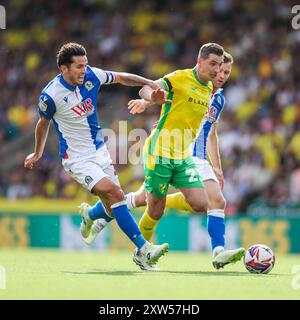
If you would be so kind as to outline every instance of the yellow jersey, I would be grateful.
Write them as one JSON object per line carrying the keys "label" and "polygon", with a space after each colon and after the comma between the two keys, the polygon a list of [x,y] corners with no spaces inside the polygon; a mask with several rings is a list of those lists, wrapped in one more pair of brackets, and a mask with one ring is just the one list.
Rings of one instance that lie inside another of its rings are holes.
{"label": "yellow jersey", "polygon": [[152,155],[172,159],[185,159],[191,155],[190,147],[195,138],[201,122],[209,107],[212,90],[212,84],[210,80],[207,84],[201,81],[198,77],[195,69],[187,69],[183,70],[178,70],[160,79],[163,84],[165,89],[168,93],[167,99],[173,102],[162,105],[160,117],[157,127],[151,133],[147,139],[144,146],[144,152]]}

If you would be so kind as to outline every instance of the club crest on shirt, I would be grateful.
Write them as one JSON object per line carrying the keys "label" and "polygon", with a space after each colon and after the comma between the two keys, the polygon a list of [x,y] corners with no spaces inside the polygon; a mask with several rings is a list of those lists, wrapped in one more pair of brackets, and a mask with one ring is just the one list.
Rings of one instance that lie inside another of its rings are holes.
{"label": "club crest on shirt", "polygon": [[93,87],[94,89],[94,86],[92,82],[88,80],[88,81],[85,82],[85,87],[89,92]]}
{"label": "club crest on shirt", "polygon": [[212,123],[216,121],[217,113],[217,108],[213,106],[209,106],[211,107],[208,109],[206,114],[205,117],[208,122]]}

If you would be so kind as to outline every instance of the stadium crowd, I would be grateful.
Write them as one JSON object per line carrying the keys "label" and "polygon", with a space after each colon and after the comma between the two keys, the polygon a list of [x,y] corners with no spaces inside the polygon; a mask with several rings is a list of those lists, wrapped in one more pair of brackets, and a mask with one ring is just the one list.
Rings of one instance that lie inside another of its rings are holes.
{"label": "stadium crowd", "polygon": [[[232,0],[196,1],[104,1],[91,0],[79,1],[63,0],[56,2],[37,0],[27,1],[12,1],[6,6],[7,16],[7,29],[0,34],[0,83],[1,89],[0,112],[0,146],[11,143],[33,128],[37,120],[37,102],[41,90],[58,72],[55,57],[57,49],[65,42],[74,41],[81,43],[87,48],[89,64],[108,70],[125,71],[156,79],[173,70],[193,67],[200,45],[207,42],[218,42],[233,55],[235,61],[231,77],[225,89],[226,104],[219,123],[219,135],[225,182],[224,194],[227,200],[227,214],[246,212],[250,205],[257,203],[273,207],[285,205],[300,205],[300,92],[297,85],[300,80],[300,53],[298,49],[300,41],[300,31],[293,30],[291,24],[291,11],[292,1],[236,1]],[[23,168],[23,160],[29,150],[22,150],[18,155],[19,165],[7,171],[0,170],[0,196],[12,199],[40,196],[52,198],[63,197],[72,199],[78,197],[83,190],[65,174],[57,154],[57,137],[48,143],[44,156],[35,170],[29,172]],[[102,89],[99,100],[100,104],[99,111],[100,123],[103,128],[112,128],[117,134],[120,120],[128,121],[128,129],[143,128],[149,133],[161,110],[157,106],[145,114],[137,116],[130,115],[127,109],[127,102],[137,96],[138,89],[112,85]],[[116,168],[125,191],[134,191],[143,180],[143,165],[117,164]],[[123,144],[117,141],[117,146],[122,152]]]}

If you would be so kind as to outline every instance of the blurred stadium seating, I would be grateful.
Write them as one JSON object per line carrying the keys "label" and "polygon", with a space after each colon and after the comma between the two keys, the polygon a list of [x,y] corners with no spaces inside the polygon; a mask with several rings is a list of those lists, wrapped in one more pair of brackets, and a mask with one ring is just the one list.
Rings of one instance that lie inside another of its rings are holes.
{"label": "blurred stadium seating", "polygon": [[[300,32],[292,29],[290,22],[292,1],[236,1],[230,0],[198,1],[116,1],[94,0],[76,1],[10,0],[6,5],[8,15],[7,30],[0,32],[0,154],[1,158],[0,181],[0,197],[11,199],[41,197],[75,199],[82,196],[82,188],[67,177],[62,168],[57,153],[57,139],[52,128],[45,153],[36,170],[26,171],[23,167],[24,157],[34,149],[34,126],[37,120],[37,103],[40,91],[58,72],[55,59],[56,52],[63,43],[70,41],[81,42],[87,49],[90,64],[109,70],[132,72],[155,79],[173,70],[194,67],[200,45],[206,42],[218,42],[233,55],[235,62],[231,78],[225,88],[226,106],[221,118],[219,132],[225,180],[224,194],[227,200],[227,214],[248,213],[262,207],[278,208],[283,207],[297,208],[300,204],[300,79]],[[118,86],[108,86],[102,90],[99,112],[101,127],[118,129],[118,120],[128,120],[129,129],[142,128],[149,132],[160,111],[158,107],[145,115],[133,117],[127,112],[127,101],[137,96],[138,89]],[[142,166],[116,165],[124,191],[134,191],[143,180]]]}

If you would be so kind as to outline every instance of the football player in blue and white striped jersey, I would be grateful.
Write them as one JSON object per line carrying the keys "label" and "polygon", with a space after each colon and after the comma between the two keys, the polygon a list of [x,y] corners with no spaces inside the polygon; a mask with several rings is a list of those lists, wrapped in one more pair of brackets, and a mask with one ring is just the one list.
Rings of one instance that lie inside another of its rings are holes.
{"label": "football player in blue and white striped jersey", "polygon": [[[135,245],[137,249],[134,255],[134,261],[140,267],[149,269],[168,249],[168,244],[154,245],[145,240],[129,211],[109,154],[102,136],[101,129],[98,124],[97,105],[97,96],[102,85],[117,83],[129,86],[142,86],[147,84],[156,89],[156,84],[151,80],[132,74],[108,71],[89,66],[85,48],[77,43],[67,43],[61,47],[57,55],[57,64],[61,73],[54,78],[42,91],[39,99],[38,110],[40,117],[35,129],[35,151],[26,157],[24,164],[26,168],[31,169],[42,156],[48,135],[50,120],[54,124],[60,143],[60,155],[64,169],[79,183],[91,192],[99,196],[102,200],[98,206],[102,205],[102,215],[97,215],[102,228],[114,217],[121,229]],[[84,202],[79,206],[82,217],[81,232],[83,238],[88,238],[94,219],[94,209]]]}

